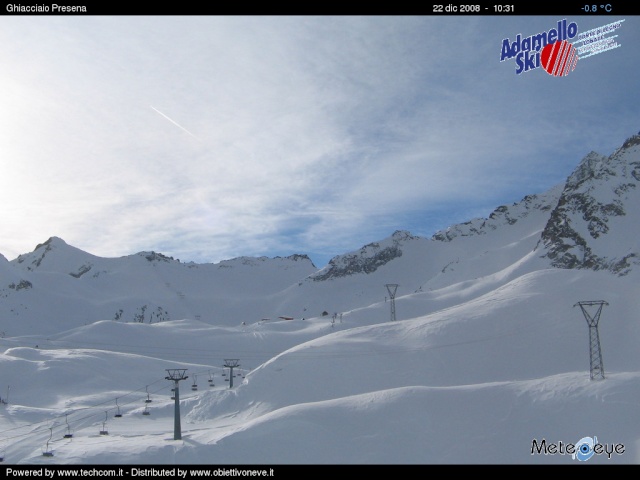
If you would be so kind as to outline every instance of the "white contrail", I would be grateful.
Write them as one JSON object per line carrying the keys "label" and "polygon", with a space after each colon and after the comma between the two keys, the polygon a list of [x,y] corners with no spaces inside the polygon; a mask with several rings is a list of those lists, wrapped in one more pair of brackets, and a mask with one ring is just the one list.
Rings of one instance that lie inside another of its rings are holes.
{"label": "white contrail", "polygon": [[197,138],[197,137],[185,128],[163,113],[152,106],[150,106],[152,109],[165,118],[184,131],[190,135],[195,138]]}

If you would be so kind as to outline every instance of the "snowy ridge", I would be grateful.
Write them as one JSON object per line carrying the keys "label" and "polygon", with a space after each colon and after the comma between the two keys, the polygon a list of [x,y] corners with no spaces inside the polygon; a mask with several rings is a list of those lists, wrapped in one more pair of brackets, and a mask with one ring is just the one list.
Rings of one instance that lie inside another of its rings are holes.
{"label": "snowy ridge", "polygon": [[640,135],[635,135],[627,140],[621,147],[607,158],[591,151],[568,178],[557,206],[552,212],[541,238],[545,251],[544,256],[550,259],[553,266],[563,268],[586,268],[596,270],[604,269],[619,275],[627,275],[633,266],[640,264],[640,251],[636,226],[640,221],[640,213],[636,207],[640,202]]}
{"label": "snowy ridge", "polygon": [[[152,251],[113,259],[97,258],[54,237],[13,261],[0,258],[0,358],[4,384],[0,384],[0,453],[11,464],[450,464],[454,463],[563,464],[580,462],[569,454],[533,453],[532,441],[571,444],[589,435],[604,444],[621,446],[614,455],[593,455],[590,464],[635,464],[640,462],[640,435],[635,428],[640,387],[640,325],[635,318],[640,306],[640,272],[637,268],[639,140],[635,135],[608,158],[590,153],[563,185],[496,209],[489,217],[454,226],[427,239],[402,231],[334,259],[320,271],[302,254],[279,259],[240,257],[216,264],[183,263]],[[605,378],[594,382],[589,378],[591,338],[577,301],[606,300],[598,328]],[[166,369],[185,368],[188,378],[180,383],[182,440],[173,440],[173,403]],[[397,321],[392,321],[385,283],[399,283],[395,304]],[[237,361],[233,378],[226,362]]]}
{"label": "snowy ridge", "polygon": [[330,260],[328,265],[320,271],[309,277],[315,281],[320,281],[363,273],[367,274],[375,272],[378,268],[403,255],[402,246],[409,241],[419,239],[404,231],[396,231],[388,238],[380,242],[373,242],[362,247],[359,251],[334,257]]}
{"label": "snowy ridge", "polygon": [[455,238],[476,235],[484,235],[501,227],[507,225],[512,225],[526,217],[533,212],[545,212],[549,211],[556,206],[563,187],[559,185],[542,194],[525,196],[520,202],[514,203],[510,206],[505,205],[498,207],[490,214],[488,218],[477,218],[461,224],[454,225],[446,229],[435,233],[432,238],[439,241],[450,241]]}
{"label": "snowy ridge", "polygon": [[[638,136],[633,136],[609,158],[590,152],[564,183],[540,194],[527,195],[519,202],[498,207],[486,218],[477,218],[436,233],[429,239],[398,231],[385,239],[367,244],[356,251],[334,257],[324,269],[318,270],[306,255],[270,258],[239,257],[214,264],[184,263],[153,251],[112,259],[97,257],[69,245],[57,237],[52,237],[30,253],[4,264],[2,275],[1,329],[15,334],[35,332],[42,328],[40,318],[51,313],[50,305],[60,304],[65,329],[82,325],[94,319],[149,322],[186,318],[230,326],[266,318],[290,317],[299,318],[363,308],[380,301],[382,284],[399,283],[398,295],[442,288],[495,275],[535,253],[549,265],[562,268],[605,269],[617,274],[626,274],[638,261],[637,235],[628,235],[627,222],[638,223],[636,176],[640,178]],[[539,268],[538,260],[532,258],[525,261],[534,269]]]}

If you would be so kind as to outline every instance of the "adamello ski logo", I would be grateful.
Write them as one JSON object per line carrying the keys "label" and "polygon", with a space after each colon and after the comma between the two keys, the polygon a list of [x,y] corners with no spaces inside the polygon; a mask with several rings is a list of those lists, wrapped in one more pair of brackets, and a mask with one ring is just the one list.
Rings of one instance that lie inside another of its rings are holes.
{"label": "adamello ski logo", "polygon": [[553,28],[525,37],[519,33],[514,40],[508,38],[502,39],[500,62],[514,59],[516,66],[515,71],[516,75],[542,68],[550,75],[559,77],[567,75],[574,70],[579,58],[584,59],[620,47],[616,39],[618,35],[612,34],[621,27],[624,19],[579,33],[578,24],[562,18]]}
{"label": "adamello ski logo", "polygon": [[565,19],[557,22],[556,26],[547,31],[523,38],[521,34],[517,35],[514,41],[506,37],[502,42],[500,62],[515,58],[516,68],[516,75],[541,67],[553,76],[566,75],[575,68],[578,58],[575,48],[567,41],[576,37],[578,33],[578,25],[574,22],[569,22]]}
{"label": "adamello ski logo", "polygon": [[544,438],[539,442],[533,438],[531,449],[531,455],[537,454],[552,455],[571,455],[573,460],[577,460],[582,462],[587,461],[595,455],[606,455],[609,460],[613,454],[622,455],[625,451],[625,446],[619,443],[613,444],[603,444],[599,443],[597,437],[584,437],[574,444],[572,443],[559,442],[555,443],[547,442]]}

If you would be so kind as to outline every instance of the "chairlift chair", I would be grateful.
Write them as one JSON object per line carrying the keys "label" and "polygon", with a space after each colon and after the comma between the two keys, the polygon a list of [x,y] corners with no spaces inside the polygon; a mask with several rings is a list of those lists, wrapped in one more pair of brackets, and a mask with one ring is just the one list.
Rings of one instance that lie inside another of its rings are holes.
{"label": "chairlift chair", "polygon": [[68,422],[68,417],[66,414],[65,418],[67,426],[67,432],[68,433],[64,434],[64,438],[68,439],[73,437],[73,435],[71,432],[70,426]]}
{"label": "chairlift chair", "polygon": [[108,429],[107,431],[105,424],[106,426],[107,416],[107,412],[105,412],[105,419],[102,424],[102,430],[99,431],[99,434],[102,435],[108,435]]}
{"label": "chairlift chair", "polygon": [[144,411],[141,413],[144,415],[150,415],[150,411],[148,407],[149,406],[146,406]]}
{"label": "chairlift chair", "polygon": [[42,454],[43,456],[48,457],[53,457],[54,455],[52,451],[50,450],[49,449],[49,443],[51,439],[52,435],[53,428],[51,426],[50,428],[50,436],[46,443],[46,445],[45,449]]}
{"label": "chairlift chair", "polygon": [[118,405],[118,400],[116,397],[116,402],[117,410],[116,415],[115,413],[114,417],[118,418],[122,417],[122,415],[120,411],[120,409]]}

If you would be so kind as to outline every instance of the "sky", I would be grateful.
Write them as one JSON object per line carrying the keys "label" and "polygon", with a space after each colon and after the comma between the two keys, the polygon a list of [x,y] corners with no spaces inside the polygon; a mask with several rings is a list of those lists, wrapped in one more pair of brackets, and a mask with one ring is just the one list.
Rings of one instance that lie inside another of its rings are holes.
{"label": "sky", "polygon": [[[19,261],[0,261],[0,452],[7,479],[46,468],[97,466],[122,478],[148,476],[135,469],[151,466],[177,467],[210,470],[203,476],[224,476],[214,468],[274,468],[274,477],[300,478],[299,471],[317,473],[316,466],[369,466],[418,466],[426,471],[432,465],[630,465],[640,463],[640,435],[637,422],[640,393],[640,349],[638,245],[640,227],[636,170],[640,154],[639,135],[613,161],[595,160],[578,175],[563,207],[552,209],[560,192],[528,199],[487,221],[460,227],[449,242],[397,234],[351,259],[350,268],[325,279],[306,262],[292,259],[234,259],[218,265],[189,265],[146,254],[114,259],[97,258],[56,238]],[[592,267],[555,268],[548,254],[577,238]],[[570,229],[551,245],[539,243],[551,217],[553,225],[570,224]],[[176,428],[171,376],[177,369],[188,377],[179,382],[180,428]],[[391,280],[399,286],[392,303],[385,288]],[[609,268],[624,258],[627,269]],[[579,445],[586,445],[583,457],[574,456]],[[388,261],[391,246],[401,253]],[[229,377],[231,362],[238,377]]]}
{"label": "sky", "polygon": [[[640,62],[640,18],[631,16],[583,16],[566,16],[235,16],[22,16],[0,15],[0,148],[0,217],[2,221],[0,252],[9,260],[29,251],[53,235],[97,256],[117,257],[151,249],[184,261],[217,262],[239,256],[282,256],[307,253],[319,269],[332,258],[402,230],[428,237],[449,225],[488,215],[499,205],[510,204],[564,182],[582,158],[592,150],[607,155],[640,128],[638,73]],[[503,41],[550,31],[564,17],[582,32],[624,19],[615,33],[619,48],[581,59],[568,76],[556,77],[539,68],[516,75],[515,59],[500,60]]]}

